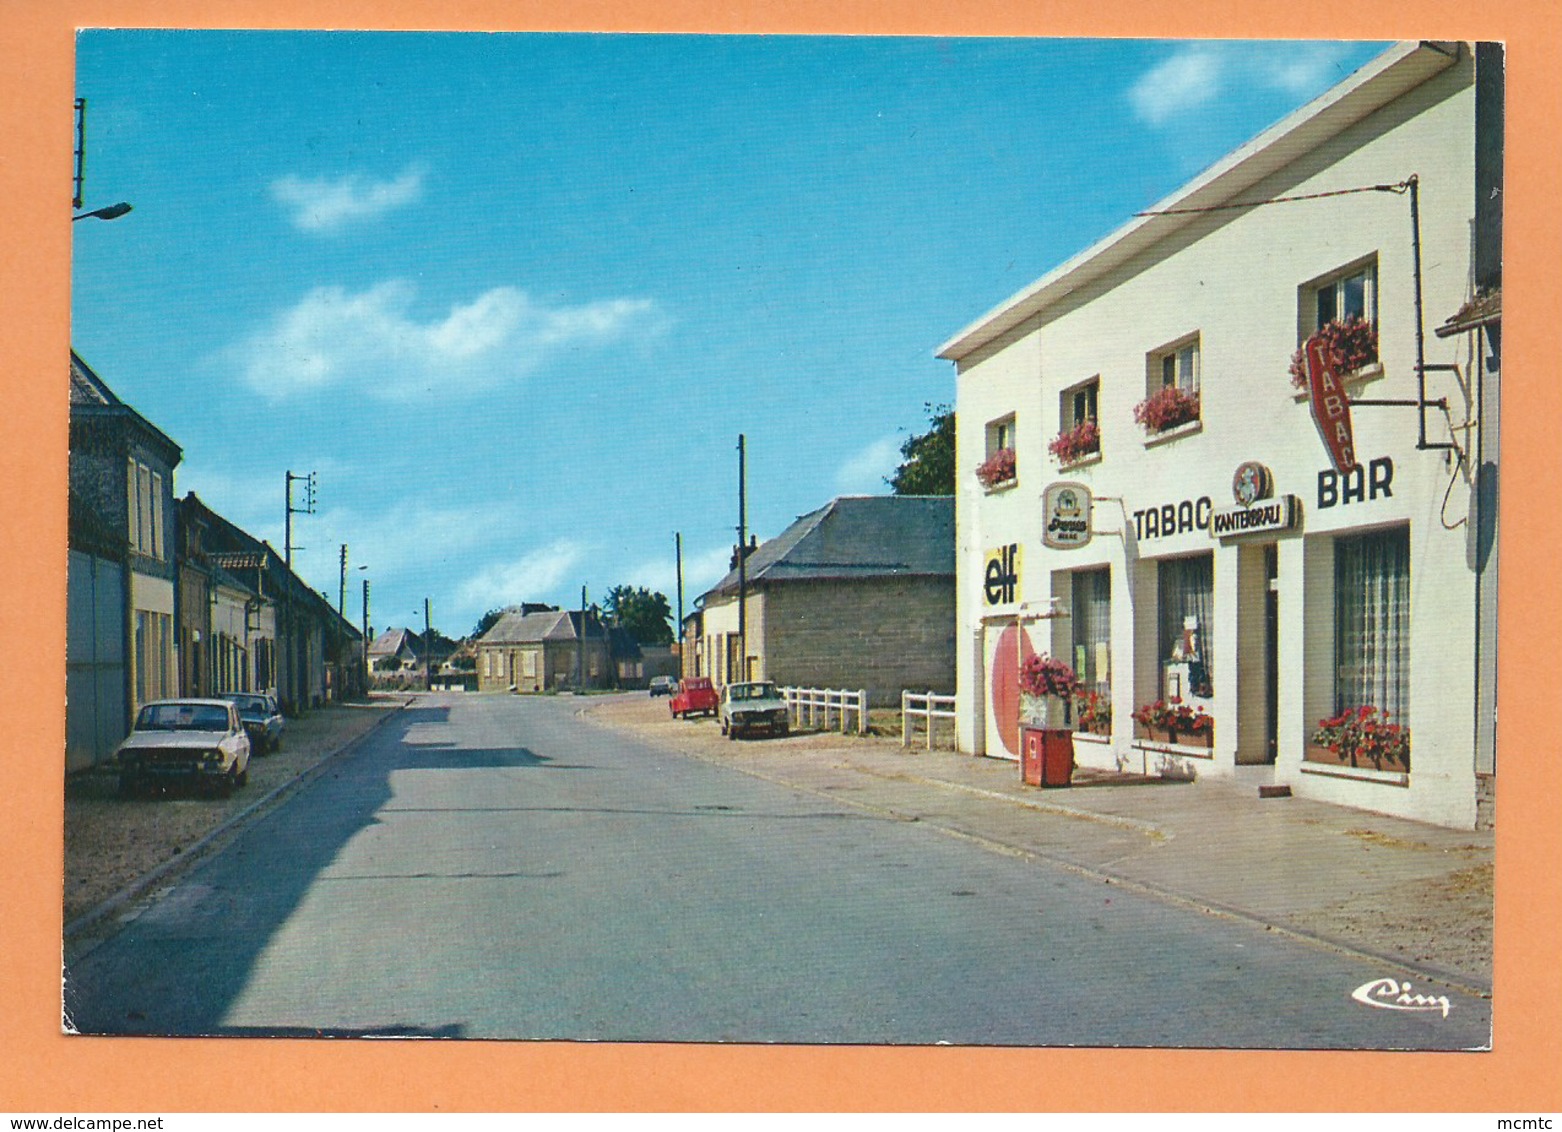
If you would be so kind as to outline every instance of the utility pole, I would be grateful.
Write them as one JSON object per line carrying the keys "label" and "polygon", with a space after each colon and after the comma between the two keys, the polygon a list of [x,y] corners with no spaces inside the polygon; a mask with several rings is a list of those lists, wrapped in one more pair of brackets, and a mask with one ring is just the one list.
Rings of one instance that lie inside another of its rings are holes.
{"label": "utility pole", "polygon": [[679,666],[679,675],[680,681],[685,674],[684,653],[684,598],[681,541],[681,532],[675,532],[675,549],[678,615],[675,630],[675,634],[678,646]]}
{"label": "utility pole", "polygon": [[345,543],[340,546],[340,571],[339,602],[338,613],[345,618],[345,599],[348,557],[348,547]]}
{"label": "utility pole", "polygon": [[425,684],[426,690],[432,690],[432,669],[433,632],[431,625],[431,608],[430,599],[426,597],[424,602],[425,628],[424,650],[425,654]]}
{"label": "utility pole", "polygon": [[[744,434],[740,434],[738,440],[738,488],[739,514],[737,555],[738,559],[739,592],[738,601],[739,674],[735,679],[739,682],[747,679],[746,615],[746,567],[747,545],[746,510],[746,443]],[[733,682],[734,678],[729,671],[729,682]]]}
{"label": "utility pole", "polygon": [[[288,576],[285,582],[282,635],[286,638],[283,650],[288,687],[283,698],[292,700],[295,711],[302,712],[307,695],[301,696],[299,671],[302,667],[293,612],[293,588],[295,580],[292,571],[292,518],[294,514],[313,514],[315,510],[315,472],[297,475],[287,470],[285,485],[285,563]],[[303,505],[295,508],[293,498],[293,486],[296,481],[305,484]]]}
{"label": "utility pole", "polygon": [[367,691],[368,667],[368,653],[370,642],[370,582],[369,578],[364,578],[362,584],[362,625],[363,655],[365,686]]}
{"label": "utility pole", "polygon": [[585,690],[585,646],[587,603],[587,587],[582,585],[580,625],[578,639],[577,659],[578,679],[577,694]]}

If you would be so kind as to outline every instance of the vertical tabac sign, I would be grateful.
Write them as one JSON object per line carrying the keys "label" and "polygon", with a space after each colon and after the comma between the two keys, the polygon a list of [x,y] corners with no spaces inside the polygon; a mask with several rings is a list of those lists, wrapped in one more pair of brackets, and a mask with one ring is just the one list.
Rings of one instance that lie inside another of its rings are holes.
{"label": "vertical tabac sign", "polygon": [[1356,468],[1349,399],[1341,383],[1327,348],[1315,335],[1305,345],[1311,412],[1334,465],[1339,472],[1348,472]]}

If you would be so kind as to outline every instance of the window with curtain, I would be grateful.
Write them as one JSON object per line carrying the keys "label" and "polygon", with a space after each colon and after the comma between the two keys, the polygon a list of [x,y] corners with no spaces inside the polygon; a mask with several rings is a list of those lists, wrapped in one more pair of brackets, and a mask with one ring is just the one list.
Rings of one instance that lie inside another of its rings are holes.
{"label": "window with curtain", "polygon": [[1106,694],[1110,687],[1110,569],[1103,568],[1077,572],[1073,576],[1071,623],[1074,670],[1086,690]]}
{"label": "window with curtain", "polygon": [[1202,663],[1203,674],[1190,670],[1190,676],[1197,687],[1212,680],[1213,598],[1213,554],[1200,555],[1160,561],[1158,571],[1159,617],[1158,638],[1159,660],[1163,662],[1171,658],[1174,648],[1182,639],[1189,619],[1194,617],[1198,660]]}
{"label": "window with curtain", "polygon": [[1410,559],[1408,526],[1340,539],[1335,541],[1336,711],[1369,705],[1389,714],[1395,722],[1406,722],[1408,691],[1410,603]]}

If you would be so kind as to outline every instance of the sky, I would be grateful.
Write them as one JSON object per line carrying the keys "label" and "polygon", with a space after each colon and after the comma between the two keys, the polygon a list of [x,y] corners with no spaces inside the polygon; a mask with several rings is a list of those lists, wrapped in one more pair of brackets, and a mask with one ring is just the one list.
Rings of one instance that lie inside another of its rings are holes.
{"label": "sky", "polygon": [[1378,54],[1386,44],[748,36],[92,30],[77,37],[77,96],[87,101],[84,209],[130,201],[129,216],[73,224],[72,345],[113,390],[183,447],[175,486],[282,550],[287,473],[316,475],[315,512],[293,516],[294,569],[336,601],[341,545],[348,545],[348,619],[360,623],[363,579],[371,580],[371,626],[423,626],[425,599],[440,632],[465,636],[486,610],[532,600],[571,606],[622,583],[676,596],[675,535],[682,535],[685,610],[725,572],[738,521],[738,435],[746,437],[748,528],[763,541],[840,494],[884,494],[906,438],[928,428],[928,407],[954,401],[954,367],[933,355],[942,342]]}

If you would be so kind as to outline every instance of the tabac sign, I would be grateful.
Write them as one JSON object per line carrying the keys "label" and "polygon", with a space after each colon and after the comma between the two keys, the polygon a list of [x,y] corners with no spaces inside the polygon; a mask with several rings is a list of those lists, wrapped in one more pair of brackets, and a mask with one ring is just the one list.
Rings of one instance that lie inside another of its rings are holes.
{"label": "tabac sign", "polygon": [[1349,399],[1341,383],[1329,350],[1319,336],[1307,339],[1304,349],[1312,415],[1336,470],[1348,473],[1356,467]]}
{"label": "tabac sign", "polygon": [[1013,605],[1020,600],[1020,547],[1018,543],[1012,543],[988,551],[985,555],[982,591],[984,605],[990,607]]}
{"label": "tabac sign", "polygon": [[1058,549],[1071,549],[1086,546],[1091,538],[1092,495],[1088,486],[1070,482],[1057,482],[1048,486],[1043,492],[1043,542],[1045,546]]}

